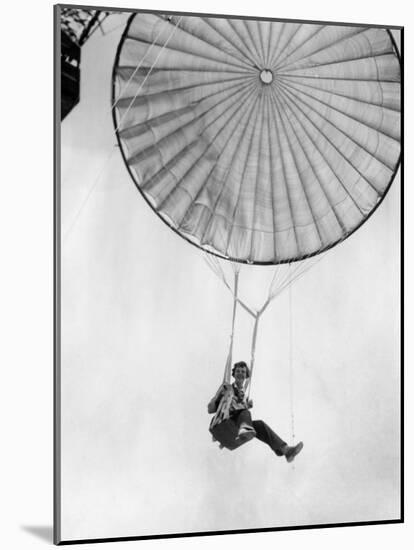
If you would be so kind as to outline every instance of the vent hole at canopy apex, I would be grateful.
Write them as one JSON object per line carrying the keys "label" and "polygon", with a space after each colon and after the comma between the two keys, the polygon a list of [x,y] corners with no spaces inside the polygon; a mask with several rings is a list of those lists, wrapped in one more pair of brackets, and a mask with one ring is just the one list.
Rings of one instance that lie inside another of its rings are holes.
{"label": "vent hole at canopy apex", "polygon": [[260,78],[263,84],[268,84],[272,83],[273,79],[273,74],[271,70],[267,69],[263,69],[260,73]]}

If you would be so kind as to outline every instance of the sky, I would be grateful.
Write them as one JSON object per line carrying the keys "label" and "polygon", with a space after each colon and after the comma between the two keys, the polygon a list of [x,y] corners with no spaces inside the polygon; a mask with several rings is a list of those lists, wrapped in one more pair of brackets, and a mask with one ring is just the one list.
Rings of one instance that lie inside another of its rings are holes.
{"label": "sky", "polygon": [[[304,442],[304,449],[292,467],[256,439],[236,451],[220,450],[208,432],[207,403],[221,382],[231,329],[232,296],[207,266],[203,254],[174,233],[152,212],[132,183],[117,146],[111,116],[111,70],[125,15],[107,19],[105,35],[96,33],[82,49],[81,102],[62,123],[61,177],[62,199],[62,355],[61,359],[62,455],[62,539],[117,537],[392,519],[399,518],[400,353],[399,344],[400,174],[377,211],[355,234],[333,249],[268,308],[260,325],[251,395],[254,401],[253,417],[265,420],[284,440]],[[241,273],[241,292],[252,306],[260,306],[273,268],[245,266]],[[249,360],[252,321],[240,310],[236,327],[234,360]]]}

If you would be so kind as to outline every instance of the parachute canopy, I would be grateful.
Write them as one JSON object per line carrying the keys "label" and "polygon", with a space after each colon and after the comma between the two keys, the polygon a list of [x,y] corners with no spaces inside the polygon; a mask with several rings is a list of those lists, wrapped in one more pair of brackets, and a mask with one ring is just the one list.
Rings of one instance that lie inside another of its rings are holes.
{"label": "parachute canopy", "polygon": [[344,239],[362,224],[377,206],[387,191],[398,168],[400,151],[400,62],[391,34],[385,29],[187,16],[167,16],[137,13],[131,17],[119,45],[113,76],[114,123],[122,153],[131,175],[142,194],[159,216],[182,236],[208,251],[237,261],[261,264],[275,264],[299,260],[326,250]]}

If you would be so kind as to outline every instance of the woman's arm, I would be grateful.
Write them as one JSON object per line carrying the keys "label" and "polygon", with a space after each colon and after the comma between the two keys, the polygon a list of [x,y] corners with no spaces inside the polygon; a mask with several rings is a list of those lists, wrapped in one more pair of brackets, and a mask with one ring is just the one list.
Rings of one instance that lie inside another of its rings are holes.
{"label": "woman's arm", "polygon": [[210,401],[208,404],[207,409],[209,414],[212,414],[216,412],[219,404],[224,392],[227,388],[228,384],[224,383],[222,384],[221,384],[215,395]]}
{"label": "woman's arm", "polygon": [[216,397],[213,397],[211,401],[208,404],[207,409],[209,414],[212,414],[216,412],[218,407],[218,402],[216,399]]}

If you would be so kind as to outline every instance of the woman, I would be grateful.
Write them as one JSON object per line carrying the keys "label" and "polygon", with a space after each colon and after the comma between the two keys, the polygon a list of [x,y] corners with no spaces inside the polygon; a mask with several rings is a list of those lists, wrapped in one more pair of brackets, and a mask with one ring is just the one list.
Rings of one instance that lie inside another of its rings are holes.
{"label": "woman", "polygon": [[245,382],[250,376],[250,372],[247,365],[243,360],[234,364],[232,371],[232,375],[234,379],[234,384],[222,384],[216,394],[208,404],[208,411],[211,415],[216,412],[222,399],[226,396],[229,417],[235,421],[238,429],[238,434],[237,438],[246,441],[254,437],[265,443],[274,451],[277,456],[285,456],[287,462],[292,462],[297,455],[303,448],[303,443],[301,442],[294,446],[290,446],[284,441],[262,420],[252,420],[249,409],[253,407],[253,401],[246,396],[245,389]]}

